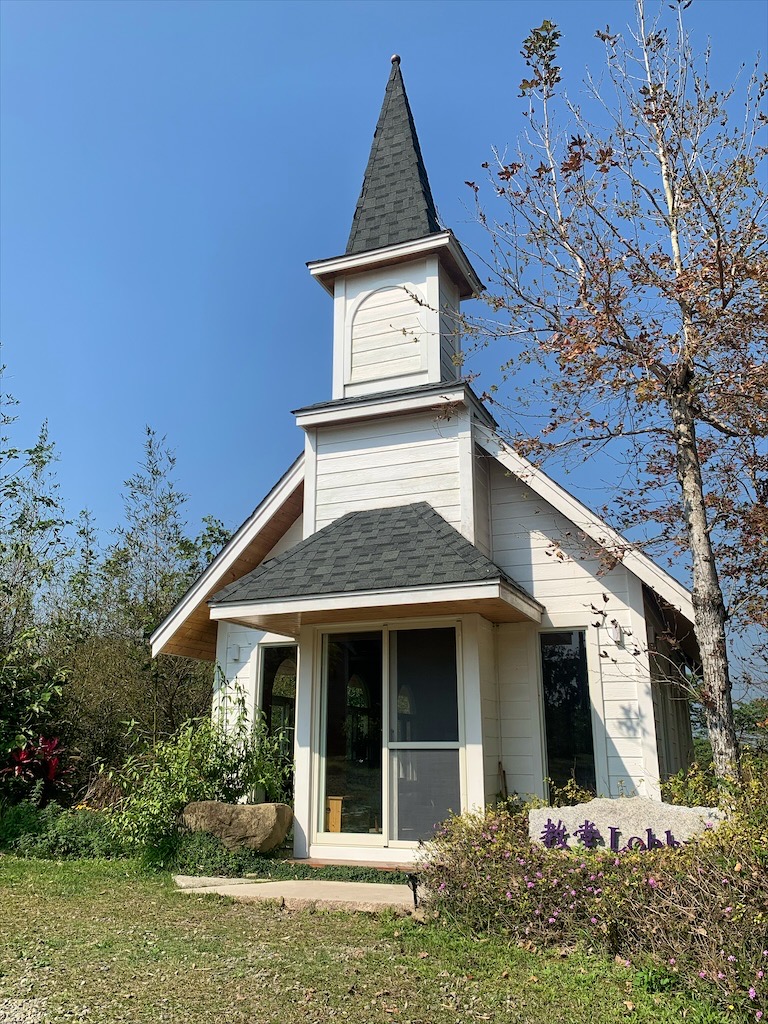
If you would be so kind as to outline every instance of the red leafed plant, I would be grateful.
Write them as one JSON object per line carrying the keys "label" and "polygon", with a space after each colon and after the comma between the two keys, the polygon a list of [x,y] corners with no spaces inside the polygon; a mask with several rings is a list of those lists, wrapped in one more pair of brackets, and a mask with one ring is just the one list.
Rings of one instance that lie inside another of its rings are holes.
{"label": "red leafed plant", "polygon": [[58,737],[47,738],[40,735],[36,742],[30,741],[20,748],[11,752],[9,758],[11,763],[0,771],[0,776],[8,780],[14,788],[31,786],[36,789],[36,802],[44,803],[55,792],[67,788],[66,778],[70,771],[62,766],[62,758],[64,751]]}

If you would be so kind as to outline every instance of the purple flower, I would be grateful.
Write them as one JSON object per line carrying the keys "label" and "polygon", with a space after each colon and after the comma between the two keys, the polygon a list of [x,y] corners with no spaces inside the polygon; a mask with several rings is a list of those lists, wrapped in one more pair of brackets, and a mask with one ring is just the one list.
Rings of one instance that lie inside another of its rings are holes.
{"label": "purple flower", "polygon": [[748,991],[749,998],[753,1001],[756,997],[756,991],[754,987],[750,987]]}
{"label": "purple flower", "polygon": [[597,924],[597,919],[596,917],[592,917],[590,920],[592,924]]}
{"label": "purple flower", "polygon": [[675,965],[676,963],[676,962],[675,958],[670,958],[669,960],[669,964],[671,965]]}
{"label": "purple flower", "polygon": [[651,877],[649,877],[647,881],[649,886],[652,888],[657,888],[658,884],[655,878]]}
{"label": "purple flower", "polygon": [[705,979],[707,976],[705,971],[701,971],[699,972],[699,976],[701,979]]}
{"label": "purple flower", "polygon": [[736,957],[732,955],[730,955],[726,958],[728,962],[732,963],[736,962]]}

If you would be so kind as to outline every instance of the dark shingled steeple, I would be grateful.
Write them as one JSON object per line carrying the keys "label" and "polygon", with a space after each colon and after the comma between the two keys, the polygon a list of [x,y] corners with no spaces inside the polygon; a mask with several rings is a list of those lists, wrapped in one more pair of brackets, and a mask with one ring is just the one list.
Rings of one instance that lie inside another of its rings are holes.
{"label": "dark shingled steeple", "polygon": [[400,58],[394,55],[390,74],[346,250],[346,254],[356,254],[386,246],[414,240],[441,231],[400,69]]}

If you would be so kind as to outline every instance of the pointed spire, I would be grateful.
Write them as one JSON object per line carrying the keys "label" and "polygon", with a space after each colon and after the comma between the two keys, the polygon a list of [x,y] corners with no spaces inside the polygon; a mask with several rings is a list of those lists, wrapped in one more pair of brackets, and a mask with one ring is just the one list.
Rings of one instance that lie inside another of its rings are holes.
{"label": "pointed spire", "polygon": [[346,254],[355,254],[398,243],[410,241],[441,231],[400,69],[400,57],[394,54],[390,74],[346,250]]}

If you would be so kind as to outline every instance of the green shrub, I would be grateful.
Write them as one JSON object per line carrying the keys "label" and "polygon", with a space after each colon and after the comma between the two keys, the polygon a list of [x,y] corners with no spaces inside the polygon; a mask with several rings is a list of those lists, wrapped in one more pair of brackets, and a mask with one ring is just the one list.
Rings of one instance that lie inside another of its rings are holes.
{"label": "green shrub", "polygon": [[55,804],[49,804],[45,810],[41,810],[34,802],[26,800],[16,804],[6,803],[0,803],[0,849],[9,849],[19,837],[28,834],[34,834],[44,830],[49,819],[58,809]]}
{"label": "green shrub", "polygon": [[[524,943],[561,945],[581,940],[602,947],[644,972],[650,986],[666,985],[669,978],[680,988],[710,987],[729,1006],[754,1014],[766,1012],[768,1000],[768,828],[764,795],[768,788],[768,759],[745,757],[743,783],[734,794],[730,821],[679,848],[615,854],[605,850],[550,850],[529,841],[526,810],[499,809],[450,819],[435,838],[420,867],[430,906],[443,919],[477,931],[500,931]],[[679,783],[698,795],[703,791],[698,769]]]}
{"label": "green shrub", "polygon": [[48,814],[49,807],[40,816],[48,816],[41,831],[27,833],[19,837],[13,845],[13,850],[18,856],[60,860],[93,858],[114,859],[126,855],[126,849],[114,834],[108,815],[103,812],[80,808],[69,810],[58,809],[56,814]]}
{"label": "green shrub", "polygon": [[292,770],[282,753],[280,736],[269,735],[262,715],[251,725],[240,707],[234,722],[212,721],[208,718],[184,723],[173,737],[159,742],[146,752],[131,757],[112,777],[122,793],[122,799],[110,817],[116,834],[128,846],[155,849],[163,858],[172,852],[180,813],[188,802],[203,800],[237,801],[251,798],[259,790],[268,801],[285,800]]}
{"label": "green shrub", "polygon": [[219,840],[209,834],[200,832],[183,832],[179,836],[169,865],[175,872],[185,874],[230,877],[243,877],[247,875],[269,880],[318,879],[365,882],[381,882],[406,885],[406,875],[399,871],[383,871],[372,868],[353,866],[331,865],[315,868],[306,864],[290,862],[281,852],[271,855],[265,855],[246,850],[229,851]]}

